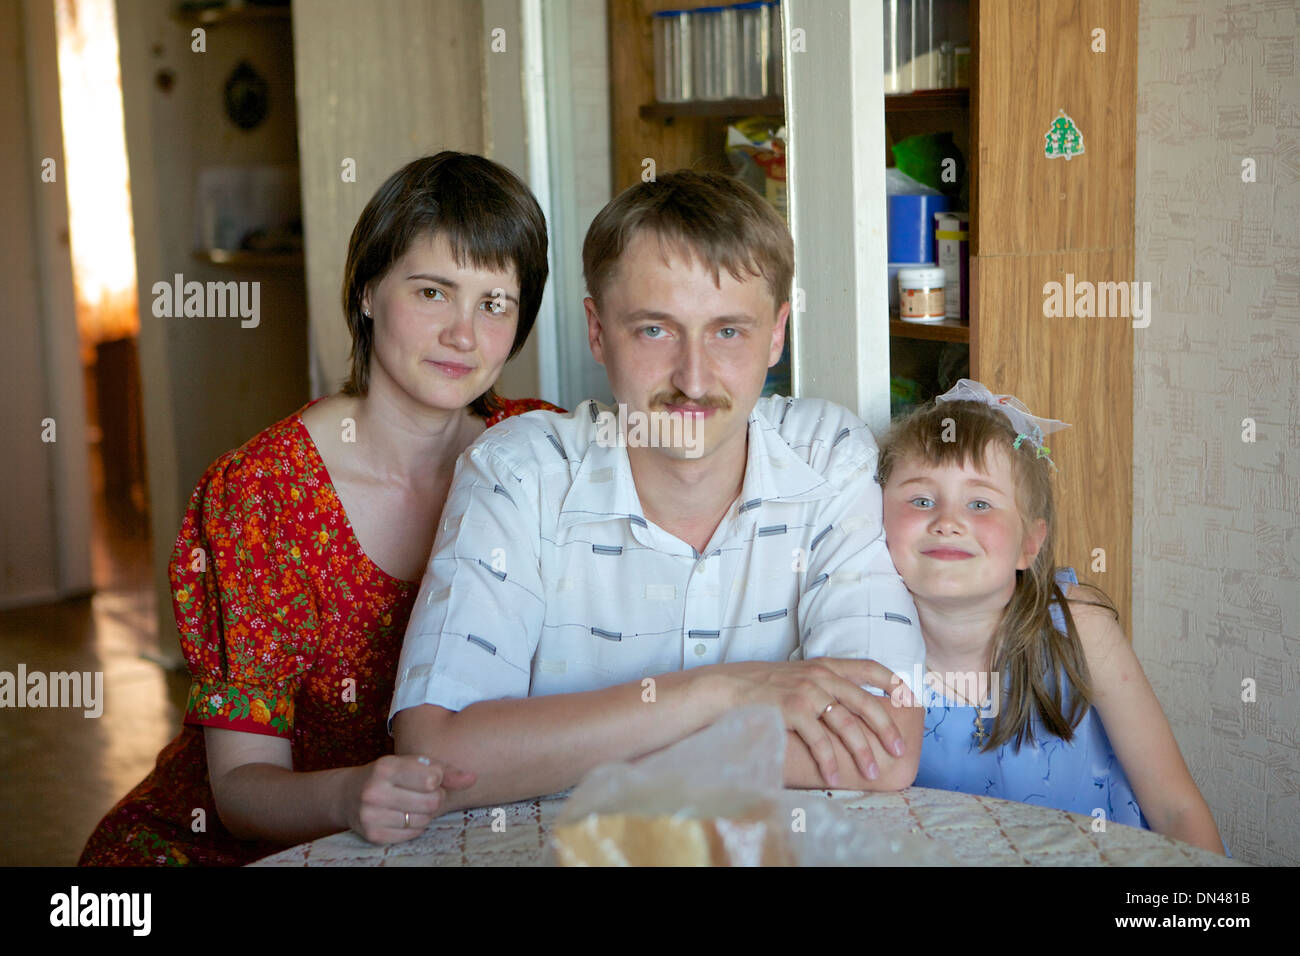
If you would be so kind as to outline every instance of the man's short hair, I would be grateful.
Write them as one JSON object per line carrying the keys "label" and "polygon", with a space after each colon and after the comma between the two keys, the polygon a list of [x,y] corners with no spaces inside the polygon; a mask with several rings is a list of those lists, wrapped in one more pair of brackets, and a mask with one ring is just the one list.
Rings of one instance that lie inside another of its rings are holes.
{"label": "man's short hair", "polygon": [[639,230],[655,232],[663,244],[693,256],[712,271],[715,284],[723,267],[739,282],[753,276],[765,279],[777,305],[789,301],[794,269],[793,241],[786,223],[773,207],[745,183],[724,174],[678,170],[628,188],[602,209],[590,225],[583,247],[584,276],[589,293],[598,305],[625,249]]}

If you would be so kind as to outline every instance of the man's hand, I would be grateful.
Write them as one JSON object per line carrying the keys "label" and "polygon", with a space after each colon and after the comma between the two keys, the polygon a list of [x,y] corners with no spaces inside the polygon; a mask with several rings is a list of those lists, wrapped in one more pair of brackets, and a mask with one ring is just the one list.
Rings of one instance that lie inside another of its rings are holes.
{"label": "man's hand", "polygon": [[[771,705],[781,708],[787,727],[807,745],[823,778],[833,787],[840,781],[832,734],[842,742],[864,778],[875,781],[880,772],[867,739],[873,734],[886,752],[902,758],[906,747],[894,719],[895,707],[913,704],[909,690],[893,672],[877,662],[866,660],[823,658],[810,661],[782,662],[744,662],[716,665],[712,669],[728,689],[732,707]],[[891,697],[879,697],[864,691],[860,685],[870,685],[890,693]]]}

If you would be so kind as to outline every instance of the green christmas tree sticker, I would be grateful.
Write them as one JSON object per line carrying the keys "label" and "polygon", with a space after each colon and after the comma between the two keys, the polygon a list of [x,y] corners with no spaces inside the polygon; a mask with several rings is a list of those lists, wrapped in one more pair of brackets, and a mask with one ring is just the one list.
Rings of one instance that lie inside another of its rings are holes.
{"label": "green christmas tree sticker", "polygon": [[1068,161],[1074,156],[1084,153],[1083,136],[1071,118],[1062,111],[1053,122],[1051,129],[1045,135],[1045,158],[1063,157]]}

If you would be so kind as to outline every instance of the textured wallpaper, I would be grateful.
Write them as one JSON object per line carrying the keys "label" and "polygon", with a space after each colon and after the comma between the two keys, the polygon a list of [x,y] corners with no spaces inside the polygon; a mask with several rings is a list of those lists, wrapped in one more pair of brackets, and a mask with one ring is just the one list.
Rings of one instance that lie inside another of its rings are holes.
{"label": "textured wallpaper", "polygon": [[1229,4],[1207,0],[1142,0],[1139,39],[1135,280],[1152,282],[1153,317],[1149,328],[1134,330],[1134,645],[1170,721],[1186,760],[1234,857],[1261,865],[1300,865],[1300,398],[1300,75],[1296,72],[1298,8],[1297,0],[1264,0]]}

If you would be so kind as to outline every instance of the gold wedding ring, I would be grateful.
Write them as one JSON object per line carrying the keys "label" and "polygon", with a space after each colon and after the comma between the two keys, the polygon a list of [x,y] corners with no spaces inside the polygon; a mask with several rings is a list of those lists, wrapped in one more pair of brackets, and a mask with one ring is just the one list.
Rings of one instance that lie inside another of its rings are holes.
{"label": "gold wedding ring", "polygon": [[409,812],[404,812],[404,823],[406,828],[410,828],[410,817]]}

